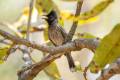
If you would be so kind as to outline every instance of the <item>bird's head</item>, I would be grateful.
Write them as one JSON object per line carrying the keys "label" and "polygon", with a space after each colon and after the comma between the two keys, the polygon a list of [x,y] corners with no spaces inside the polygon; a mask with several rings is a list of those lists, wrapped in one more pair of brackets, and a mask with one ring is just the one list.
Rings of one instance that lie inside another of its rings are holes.
{"label": "bird's head", "polygon": [[53,9],[47,16],[46,22],[47,21],[49,25],[53,23],[55,21],[57,21],[57,15],[55,11]]}

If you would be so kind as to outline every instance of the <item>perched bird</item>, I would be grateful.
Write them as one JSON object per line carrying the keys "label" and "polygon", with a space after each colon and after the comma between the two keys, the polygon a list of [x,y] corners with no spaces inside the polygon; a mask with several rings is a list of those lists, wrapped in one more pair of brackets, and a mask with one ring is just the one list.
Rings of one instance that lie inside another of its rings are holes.
{"label": "perched bird", "polygon": [[[58,18],[56,13],[53,9],[47,16],[49,18],[46,19],[48,23],[49,27],[48,28],[48,36],[50,41],[56,46],[62,45],[64,43],[65,39],[67,36],[67,34],[64,29],[60,26],[58,22]],[[74,61],[70,53],[66,52],[65,56],[66,56],[68,61],[69,67],[71,71],[75,71],[75,66]]]}

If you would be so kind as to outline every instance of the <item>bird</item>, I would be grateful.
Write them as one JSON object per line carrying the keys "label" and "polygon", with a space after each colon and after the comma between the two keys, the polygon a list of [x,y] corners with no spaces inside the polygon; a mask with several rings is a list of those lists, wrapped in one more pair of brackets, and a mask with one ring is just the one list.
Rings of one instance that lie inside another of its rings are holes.
{"label": "bird", "polygon": [[[64,44],[66,38],[68,34],[66,32],[58,22],[58,18],[57,14],[53,9],[51,12],[47,14],[47,19],[46,20],[48,24],[48,35],[49,39],[53,44],[55,46],[59,46],[63,44]],[[74,72],[75,70],[75,64],[70,52],[65,52],[65,55],[68,61],[68,66],[69,64],[70,71]]]}

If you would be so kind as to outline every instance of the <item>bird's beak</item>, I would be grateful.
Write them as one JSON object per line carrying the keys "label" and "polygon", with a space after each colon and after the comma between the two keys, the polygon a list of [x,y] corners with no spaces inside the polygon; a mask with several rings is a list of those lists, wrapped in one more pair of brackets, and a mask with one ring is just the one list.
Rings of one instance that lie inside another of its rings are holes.
{"label": "bird's beak", "polygon": [[47,20],[48,20],[48,18],[45,14],[44,16],[43,14],[42,19]]}

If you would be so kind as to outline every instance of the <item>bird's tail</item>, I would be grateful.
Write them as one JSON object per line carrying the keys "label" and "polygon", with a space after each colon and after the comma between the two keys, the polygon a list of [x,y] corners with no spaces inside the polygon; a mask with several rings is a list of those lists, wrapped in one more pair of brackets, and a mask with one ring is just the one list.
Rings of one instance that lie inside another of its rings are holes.
{"label": "bird's tail", "polygon": [[70,53],[66,53],[65,55],[67,58],[69,67],[72,72],[73,72],[77,71],[75,69],[75,64],[71,54]]}

